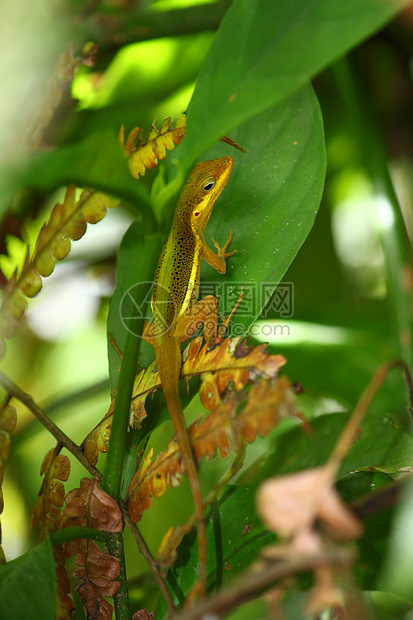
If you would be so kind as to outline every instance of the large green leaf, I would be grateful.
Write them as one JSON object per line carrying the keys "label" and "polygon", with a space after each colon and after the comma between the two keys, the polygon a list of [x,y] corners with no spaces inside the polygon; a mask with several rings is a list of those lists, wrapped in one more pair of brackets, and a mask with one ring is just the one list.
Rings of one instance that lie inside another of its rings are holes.
{"label": "large green leaf", "polygon": [[[248,567],[257,556],[260,549],[274,541],[275,536],[264,528],[255,511],[254,501],[256,486],[238,487],[228,485],[219,500],[213,504],[207,517],[208,571],[208,590],[211,591],[228,583],[240,572]],[[168,581],[173,593],[176,604],[180,605],[196,582],[197,574],[194,568],[197,562],[197,549],[195,530],[185,538],[179,548],[179,557],[168,573]],[[167,609],[162,598],[156,611],[156,618],[163,618]]]}
{"label": "large green leaf", "polygon": [[[276,337],[268,348],[274,353],[285,355],[287,362],[285,370],[292,382],[300,382],[306,394],[335,399],[347,408],[354,407],[379,366],[397,357],[397,351],[390,338],[377,330],[377,334],[364,330],[352,330],[339,326],[334,327],[320,324],[315,326],[315,330],[328,335],[331,328],[331,342],[303,341],[293,346],[283,346],[283,343],[276,343]],[[409,413],[406,408],[405,387],[401,373],[395,369],[387,378],[375,397],[375,409],[385,412],[391,411],[398,426],[407,430]],[[334,342],[334,330],[343,338],[343,342]],[[295,332],[294,322],[290,327],[292,336]],[[313,333],[309,324],[309,335]]]}
{"label": "large green leaf", "polygon": [[[338,438],[348,419],[348,414],[342,413],[322,415],[311,422],[311,433],[307,434],[302,427],[296,427],[275,438],[271,449],[258,473],[254,477],[254,482],[261,481],[270,476],[284,474],[319,466],[327,461]],[[395,427],[393,420],[389,417],[377,412],[369,412],[363,422],[359,436],[355,439],[348,453],[343,460],[339,473],[339,477],[356,470],[366,470],[373,469],[386,473],[398,472],[411,467],[413,456],[413,438],[409,435]]]}
{"label": "large green leaf", "polygon": [[54,620],[55,616],[57,600],[55,565],[53,556],[52,547],[47,537],[42,543],[16,559],[0,567],[0,616],[2,620],[16,620],[27,618],[34,620]]}
{"label": "large green leaf", "polygon": [[409,0],[396,0],[389,2],[378,0],[347,0],[343,2],[333,2],[329,0],[298,0],[292,3],[284,0],[234,0],[222,22],[199,77],[194,94],[188,109],[188,138],[183,147],[184,158],[189,166],[208,146],[240,124],[286,98],[302,86],[325,67],[382,26],[407,4]]}
{"label": "large green leaf", "polygon": [[225,189],[213,212],[205,233],[208,244],[212,245],[211,238],[215,238],[222,244],[226,240],[229,230],[233,230],[233,240],[230,247],[239,251],[228,260],[228,271],[224,278],[220,277],[210,268],[206,268],[201,278],[213,282],[223,282],[224,290],[220,292],[228,305],[220,309],[226,314],[235,301],[230,292],[245,286],[245,301],[235,317],[247,327],[255,320],[276,285],[281,279],[311,230],[321,199],[324,182],[326,163],[322,118],[317,100],[311,87],[307,86],[283,102],[247,122],[230,135],[246,149],[246,155],[235,153],[219,145],[206,153],[208,158],[230,152],[234,159],[234,169]]}

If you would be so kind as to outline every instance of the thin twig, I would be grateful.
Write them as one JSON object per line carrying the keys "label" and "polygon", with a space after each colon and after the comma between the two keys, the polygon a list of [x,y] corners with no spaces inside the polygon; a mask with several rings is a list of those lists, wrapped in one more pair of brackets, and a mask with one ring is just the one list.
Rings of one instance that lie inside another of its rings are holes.
{"label": "thin twig", "polygon": [[184,612],[178,616],[180,620],[200,620],[208,617],[222,619],[234,609],[244,603],[256,598],[278,581],[294,575],[300,572],[317,569],[328,566],[350,566],[354,560],[354,553],[348,549],[335,549],[324,553],[310,556],[302,556],[290,558],[284,561],[261,562],[254,565],[228,587],[209,599],[200,602],[196,607]]}
{"label": "thin twig", "polygon": [[[246,443],[243,442],[236,453],[234,459],[229,468],[224,474],[217,484],[209,493],[203,502],[204,513],[211,504],[217,500],[225,485],[227,485],[230,481],[240,470],[244,463],[246,451]],[[175,528],[173,533],[169,536],[168,543],[164,548],[162,553],[162,557],[158,556],[163,569],[170,568],[173,562],[174,553],[185,535],[191,531],[195,524],[196,517],[194,512],[185,523]]]}
{"label": "thin twig", "polygon": [[36,404],[30,395],[26,393],[10,380],[7,376],[0,372],[0,384],[6,392],[14,397],[25,405],[35,416],[40,422],[51,434],[51,435],[71,453],[100,484],[102,481],[102,474],[94,467],[88,463],[85,455],[79,447],[49,419],[42,408]]}
{"label": "thin twig", "polygon": [[123,518],[130,530],[136,542],[140,552],[145,559],[149,567],[152,572],[167,605],[170,614],[174,614],[176,612],[176,608],[170,592],[164,579],[163,578],[158,566],[139,529],[132,521],[126,508],[122,507]]}
{"label": "thin twig", "polygon": [[354,437],[359,428],[364,417],[374,397],[386,378],[389,371],[395,367],[400,366],[404,367],[402,362],[396,360],[379,367],[369,384],[361,396],[349,420],[339,438],[328,461],[328,466],[332,476],[338,469],[341,462],[351,445]]}

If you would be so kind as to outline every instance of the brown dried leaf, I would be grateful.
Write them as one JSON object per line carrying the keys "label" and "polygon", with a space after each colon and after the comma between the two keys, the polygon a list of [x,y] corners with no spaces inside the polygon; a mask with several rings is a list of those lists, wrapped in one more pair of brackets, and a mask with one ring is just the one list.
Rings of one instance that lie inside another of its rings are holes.
{"label": "brown dried leaf", "polygon": [[[85,542],[84,554],[79,554],[76,559],[76,564],[84,567],[74,572],[74,575],[83,581],[76,589],[80,596],[86,612],[88,619],[105,620],[112,620],[113,606],[103,597],[113,597],[120,588],[120,582],[114,579],[120,575],[120,567],[119,560],[113,556],[102,552],[98,546],[92,541],[89,540]],[[106,577],[109,573],[112,577]]]}
{"label": "brown dried leaf", "polygon": [[0,409],[0,488],[1,488],[3,476],[2,477],[3,467],[3,462],[8,460],[10,449],[10,434],[15,428],[17,417],[16,409],[7,402]]}
{"label": "brown dried leaf", "polygon": [[325,466],[270,479],[262,484],[257,494],[257,505],[259,513],[269,528],[283,537],[297,540],[305,533],[311,531],[316,520],[328,527],[330,534],[337,538],[352,540],[362,534],[362,528],[360,522],[349,510],[337,494],[331,480],[331,470]]}
{"label": "brown dried leaf", "polygon": [[108,494],[98,487],[96,480],[91,480],[84,477],[80,483],[80,488],[74,489],[67,494],[66,499],[66,505],[64,511],[65,522],[63,527],[78,526],[84,526],[108,532],[121,532],[123,528],[122,516],[121,511],[118,505]]}
{"label": "brown dried leaf", "polygon": [[[83,581],[77,588],[86,611],[88,618],[111,619],[113,609],[111,604],[106,601],[103,597],[113,597],[121,585],[116,579],[120,573],[119,559],[101,550],[94,541],[86,539],[78,539],[67,542],[64,547],[65,556],[69,557],[76,554],[76,565],[82,567],[73,574]],[[118,505],[108,494],[99,488],[96,481],[83,478],[80,483],[80,488],[70,491],[67,496],[64,512],[66,519],[63,527],[78,526],[85,526],[108,532],[120,532],[123,528],[122,515]]]}
{"label": "brown dried leaf", "polygon": [[[276,381],[263,379],[259,384],[253,386],[249,392],[245,406],[241,412],[237,412],[242,400],[242,394],[231,393],[224,403],[214,409],[204,421],[198,420],[188,429],[195,459],[197,463],[203,458],[213,459],[219,450],[222,459],[237,451],[244,441],[253,442],[258,435],[265,436],[277,424],[280,419],[294,412],[294,399],[285,376]],[[165,450],[152,461],[152,450],[148,453],[132,479],[127,493],[129,514],[134,522],[140,521],[143,511],[150,507],[152,499],[163,495],[168,485],[172,487],[179,485],[183,474],[180,452],[174,437]]]}
{"label": "brown dried leaf", "polygon": [[[155,369],[156,365],[154,361],[147,369],[141,369],[135,377],[132,395],[130,414],[130,425],[135,424],[138,429],[141,422],[146,416],[145,402],[148,395],[160,387],[159,373]],[[81,446],[89,463],[95,465],[98,459],[98,452],[103,453],[107,452],[115,400],[113,399],[108,411],[102,420],[86,437]]]}
{"label": "brown dried leaf", "polygon": [[132,620],[153,620],[154,618],[154,611],[153,611],[149,613],[144,609],[138,611],[132,616]]}
{"label": "brown dried leaf", "polygon": [[[57,592],[57,603],[56,616],[57,620],[70,620],[72,617],[71,612],[75,609],[75,605],[69,595],[71,591],[71,587],[69,575],[64,566],[64,562],[65,560],[62,545],[57,550],[56,546],[53,551],[56,564]],[[62,560],[57,556],[60,555],[59,551],[61,551]]]}
{"label": "brown dried leaf", "polygon": [[183,377],[202,374],[202,382],[200,390],[201,403],[209,410],[221,404],[221,398],[231,384],[236,391],[239,391],[259,377],[275,378],[280,368],[285,365],[286,359],[281,355],[272,355],[265,352],[265,343],[254,347],[249,347],[239,338],[228,338],[224,340],[218,339],[213,343],[202,344],[202,337],[193,339],[184,353],[184,362],[182,370]]}
{"label": "brown dried leaf", "polygon": [[98,460],[99,453],[107,453],[112,421],[115,399],[113,399],[111,403],[108,411],[100,422],[85,438],[81,445],[89,464],[95,466]]}

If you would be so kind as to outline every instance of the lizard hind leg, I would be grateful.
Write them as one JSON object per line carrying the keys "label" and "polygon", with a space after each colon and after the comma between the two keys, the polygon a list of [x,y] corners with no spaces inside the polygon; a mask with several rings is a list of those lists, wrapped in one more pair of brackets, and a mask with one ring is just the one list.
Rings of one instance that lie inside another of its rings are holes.
{"label": "lizard hind leg", "polygon": [[204,329],[204,337],[207,342],[212,338],[216,339],[218,337],[223,338],[230,322],[234,314],[237,310],[244,296],[243,287],[236,304],[227,318],[222,318],[222,323],[218,328],[218,312],[217,307],[218,301],[216,297],[212,295],[207,295],[192,306],[181,316],[176,325],[175,330],[175,337],[182,343],[194,336],[197,330],[203,325]]}
{"label": "lizard hind leg", "polygon": [[206,341],[217,337],[218,325],[217,298],[212,295],[207,295],[186,310],[177,322],[175,329],[175,336],[181,344],[193,336],[203,324],[204,330],[204,336]]}

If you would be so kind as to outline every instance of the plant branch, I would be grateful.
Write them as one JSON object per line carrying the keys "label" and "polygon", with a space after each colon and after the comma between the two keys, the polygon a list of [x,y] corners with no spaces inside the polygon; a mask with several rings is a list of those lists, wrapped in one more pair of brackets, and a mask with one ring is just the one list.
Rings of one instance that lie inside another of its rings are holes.
{"label": "plant branch", "polygon": [[60,429],[51,421],[40,406],[35,403],[31,396],[23,391],[0,371],[0,384],[9,395],[11,395],[24,404],[35,416],[40,422],[62,446],[66,448],[85,468],[100,484],[102,481],[102,475],[96,468],[89,464],[82,450]]}
{"label": "plant branch", "polygon": [[[100,52],[113,52],[126,45],[139,42],[166,37],[178,36],[216,30],[230,5],[232,0],[219,0],[218,2],[161,12],[149,12],[145,13],[128,11],[124,17],[119,13],[114,16],[95,14],[81,25],[82,40],[94,40],[99,41]],[[97,3],[91,2],[92,7]]]}
{"label": "plant branch", "polygon": [[[126,337],[120,371],[116,398],[113,413],[110,440],[102,486],[104,491],[109,494],[117,503],[121,501],[121,487],[123,467],[127,444],[127,434],[128,430],[131,399],[141,342],[140,332],[136,330],[135,322],[131,316],[130,322],[127,326]],[[146,304],[157,259],[160,253],[160,238],[158,244],[145,245],[142,257],[142,268],[140,272],[140,286],[130,289],[129,293],[132,299],[135,309],[140,309]],[[114,595],[115,615],[117,620],[129,619],[127,581],[123,553],[123,540],[119,537],[109,547],[110,552],[120,559],[121,571],[119,578],[122,588]],[[143,328],[143,321],[138,321],[138,330]]]}
{"label": "plant branch", "polygon": [[[85,401],[103,393],[108,393],[109,389],[109,383],[108,378],[94,384],[69,393],[59,397],[49,403],[44,405],[44,413],[50,418],[59,417],[63,412],[61,410],[79,403],[84,403]],[[30,438],[36,435],[38,428],[34,419],[33,421],[16,430],[13,434],[13,444],[15,447],[26,441]]]}
{"label": "plant branch", "polygon": [[411,410],[411,399],[412,391],[411,378],[408,366],[405,362],[398,360],[394,360],[378,368],[369,384],[361,396],[353,412],[341,434],[331,454],[327,464],[329,471],[333,479],[336,475],[342,460],[347,453],[369,407],[375,395],[386,379],[388,374],[393,368],[398,367],[403,369],[409,392],[409,410]]}
{"label": "plant branch", "polygon": [[378,368],[369,384],[361,396],[350,418],[340,436],[332,452],[328,461],[328,466],[332,476],[335,476],[340,466],[342,460],[347,453],[367,411],[372,401],[378,390],[384,382],[389,371],[398,366],[404,367],[404,363],[397,360],[381,366]]}
{"label": "plant branch", "polygon": [[129,609],[128,585],[127,581],[124,551],[123,531],[111,535],[106,544],[108,552],[119,560],[120,573],[118,577],[120,588],[113,597],[115,616],[117,620],[129,620],[131,616]]}

